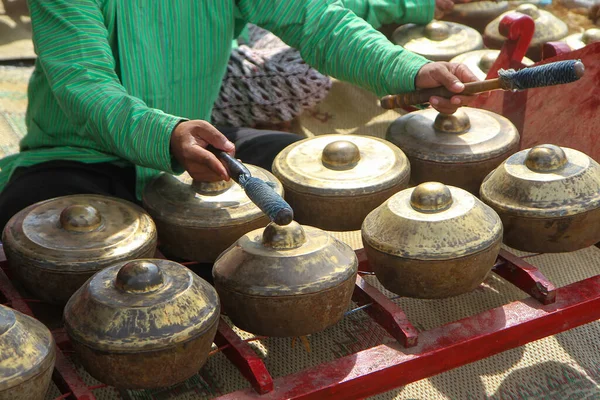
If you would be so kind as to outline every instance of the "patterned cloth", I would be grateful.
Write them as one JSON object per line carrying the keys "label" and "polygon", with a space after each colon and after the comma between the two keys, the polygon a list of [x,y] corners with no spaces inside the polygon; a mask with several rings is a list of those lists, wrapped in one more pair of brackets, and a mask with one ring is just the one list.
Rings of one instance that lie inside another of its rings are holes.
{"label": "patterned cloth", "polygon": [[298,51],[288,46],[273,34],[254,25],[249,25],[249,42],[233,49],[220,92],[212,112],[212,122],[218,126],[254,126],[260,123],[278,123],[292,120],[305,110],[313,107],[323,100],[331,87],[331,79],[311,67],[303,60]]}

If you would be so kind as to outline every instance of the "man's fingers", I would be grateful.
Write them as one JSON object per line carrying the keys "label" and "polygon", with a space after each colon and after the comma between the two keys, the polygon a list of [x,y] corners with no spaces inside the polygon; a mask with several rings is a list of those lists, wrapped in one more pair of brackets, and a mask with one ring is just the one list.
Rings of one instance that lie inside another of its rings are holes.
{"label": "man's fingers", "polygon": [[437,68],[431,72],[432,78],[436,80],[440,84],[445,87],[452,92],[459,93],[464,90],[464,84],[454,75],[446,68]]}
{"label": "man's fingers", "polygon": [[229,141],[221,132],[209,123],[205,123],[201,130],[198,131],[199,137],[207,143],[213,146],[217,149],[225,151],[231,154],[235,149],[234,144]]}
{"label": "man's fingers", "polygon": [[453,73],[460,81],[465,82],[475,82],[479,81],[476,75],[469,69],[467,65],[463,64],[452,64],[451,68],[453,69]]}
{"label": "man's fingers", "polygon": [[196,181],[201,182],[217,182],[223,180],[221,176],[217,174],[209,168],[205,166],[197,166],[196,168],[188,172],[191,177]]}
{"label": "man's fingers", "polygon": [[449,99],[444,98],[435,96],[432,96],[429,100],[430,104],[435,107],[442,106],[442,107],[451,105],[453,107],[457,107],[469,105],[473,101],[475,100],[477,96],[472,96],[453,96]]}
{"label": "man's fingers", "polygon": [[202,167],[206,167],[220,177],[220,180],[228,180],[229,176],[227,170],[214,154],[198,145],[195,145],[190,148],[186,155],[189,167],[187,168],[188,172],[197,170]]}
{"label": "man's fingers", "polygon": [[448,99],[437,97],[434,97],[430,98],[430,104],[438,111],[442,113],[448,114],[452,114],[457,110],[459,106],[457,105],[452,104],[450,100]]}

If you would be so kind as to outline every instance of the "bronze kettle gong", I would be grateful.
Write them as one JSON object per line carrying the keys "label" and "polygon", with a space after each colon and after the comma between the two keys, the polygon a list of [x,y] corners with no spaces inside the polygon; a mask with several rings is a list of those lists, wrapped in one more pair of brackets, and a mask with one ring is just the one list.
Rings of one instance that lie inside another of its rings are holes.
{"label": "bronze kettle gong", "polygon": [[596,28],[592,28],[587,30],[582,33],[573,34],[565,38],[564,40],[569,46],[573,50],[577,50],[582,48],[588,45],[593,43],[600,42],[600,29]]}
{"label": "bronze kettle gong", "polygon": [[410,174],[410,165],[405,155],[395,146],[388,142],[378,138],[352,135],[323,135],[294,143],[283,150],[275,159],[273,165],[273,172],[285,187],[285,198],[293,209],[296,221],[300,223],[332,231],[343,231],[358,230],[367,214],[395,193],[407,187]]}
{"label": "bronze kettle gong", "polygon": [[213,272],[214,282],[225,312],[235,325],[244,330],[259,335],[279,337],[297,337],[319,332],[336,323],[342,318],[350,303],[357,274],[358,260],[352,249],[326,232],[310,226],[302,226],[294,221],[285,227],[270,223],[267,227],[250,232],[243,236],[220,256],[214,265]]}
{"label": "bronze kettle gong", "polygon": [[460,4],[455,4],[452,10],[443,16],[443,20],[453,22],[465,25],[475,29],[482,34],[486,26],[495,18],[509,9],[508,1],[474,1]]}
{"label": "bronze kettle gong", "polygon": [[519,6],[514,10],[506,12],[495,19],[486,27],[484,34],[484,41],[487,47],[494,49],[501,49],[506,39],[499,31],[499,26],[500,22],[504,16],[510,13],[519,13],[528,15],[534,20],[535,26],[534,34],[527,52],[527,57],[538,62],[541,58],[541,48],[544,43],[561,40],[568,35],[568,28],[567,24],[549,12],[541,9],[532,4],[524,4]]}
{"label": "bronze kettle gong", "polygon": [[487,174],[495,168],[510,155],[518,150],[520,137],[516,128],[507,118],[486,110],[463,107],[451,115],[439,113],[433,109],[421,110],[409,113],[397,119],[388,129],[386,139],[398,146],[407,156],[411,165],[411,183],[416,185],[425,182],[436,181],[462,188],[474,194],[478,194],[481,183]]}
{"label": "bronze kettle gong", "polygon": [[540,253],[550,253],[575,251],[592,245],[600,241],[600,165],[584,153],[573,149],[545,144],[518,152],[510,157],[485,179],[481,187],[481,199],[499,214],[504,224],[504,244],[519,250]]}
{"label": "bronze kettle gong", "polygon": [[54,368],[56,355],[55,342],[51,333],[42,323],[28,316],[10,308],[0,305],[0,400],[43,400],[49,387],[51,378]]}
{"label": "bronze kettle gong", "polygon": [[494,211],[471,194],[461,189],[436,182],[428,182],[396,194],[366,217],[362,229],[362,238],[368,259],[378,279],[385,288],[401,296],[417,298],[443,298],[459,295],[474,290],[485,278],[492,268],[499,252],[502,239],[502,222]]}
{"label": "bronze kettle gong", "polygon": [[424,26],[412,24],[401,25],[392,35],[392,41],[396,44],[401,46],[432,61],[448,61],[460,54],[471,51],[483,48],[483,40],[481,34],[474,29],[467,26],[451,22],[439,21],[435,20]]}
{"label": "bronze kettle gong", "polygon": [[75,293],[66,306],[64,312],[65,327],[79,360],[88,372],[99,381],[118,388],[133,389],[166,387],[184,381],[194,375],[206,362],[217,328],[220,312],[220,303],[216,292],[212,286],[185,267],[172,261],[156,259],[144,259],[117,264],[100,271]]}
{"label": "bronze kettle gong", "polygon": [[[485,80],[491,68],[496,61],[500,53],[500,50],[483,49],[465,53],[454,58],[449,62],[456,63],[461,63],[466,65],[476,76],[479,80]],[[521,62],[526,66],[533,65],[533,61],[525,57]]]}
{"label": "bronze kettle gong", "polygon": [[8,223],[3,232],[3,242],[8,262],[16,276],[33,295],[49,303],[64,305],[75,291],[80,287],[96,272],[116,262],[153,256],[156,250],[157,238],[156,228],[150,216],[142,209],[134,204],[117,198],[94,195],[71,195],[43,201],[26,208],[15,215]]}
{"label": "bronze kettle gong", "polygon": [[[247,196],[243,189],[232,180],[210,183],[194,181],[187,172],[177,176],[162,174],[149,183],[143,191],[143,206],[153,218],[157,226],[162,251],[169,257],[208,263],[214,262],[218,255],[245,233],[267,225],[270,220]],[[253,176],[272,184],[278,194],[283,195],[283,188],[280,182],[269,172],[253,165],[245,164]]]}

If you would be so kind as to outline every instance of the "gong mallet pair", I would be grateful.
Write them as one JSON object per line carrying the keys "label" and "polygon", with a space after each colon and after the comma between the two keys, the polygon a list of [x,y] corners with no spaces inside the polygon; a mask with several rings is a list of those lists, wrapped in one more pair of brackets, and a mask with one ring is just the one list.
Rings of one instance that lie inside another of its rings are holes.
{"label": "gong mallet pair", "polygon": [[428,103],[431,97],[435,96],[449,99],[456,95],[473,95],[496,90],[515,91],[520,91],[535,88],[571,83],[580,79],[584,74],[584,64],[579,60],[567,60],[526,68],[516,71],[512,69],[498,71],[498,78],[474,82],[464,83],[465,89],[459,93],[454,93],[443,87],[424,89],[402,94],[385,96],[381,101],[381,107],[387,109],[401,108]]}
{"label": "gong mallet pair", "polygon": [[231,178],[242,187],[250,200],[257,206],[277,225],[287,225],[292,222],[294,216],[293,211],[289,204],[276,192],[271,184],[253,176],[246,166],[241,162],[224,151],[218,150],[210,145],[207,150],[212,152],[225,166]]}

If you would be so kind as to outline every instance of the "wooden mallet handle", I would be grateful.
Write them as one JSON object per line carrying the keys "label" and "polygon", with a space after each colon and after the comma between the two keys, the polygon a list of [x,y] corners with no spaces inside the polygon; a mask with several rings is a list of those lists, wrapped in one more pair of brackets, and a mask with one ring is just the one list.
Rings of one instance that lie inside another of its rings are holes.
{"label": "wooden mallet handle", "polygon": [[574,82],[583,76],[585,69],[583,63],[577,60],[566,60],[518,70],[498,71],[499,78],[492,79],[475,82],[465,83],[465,89],[460,93],[454,93],[443,87],[424,89],[402,94],[385,96],[381,101],[381,107],[387,109],[400,108],[427,103],[432,96],[442,97],[448,99],[456,95],[473,95],[495,90],[524,90],[532,88],[550,86]]}

